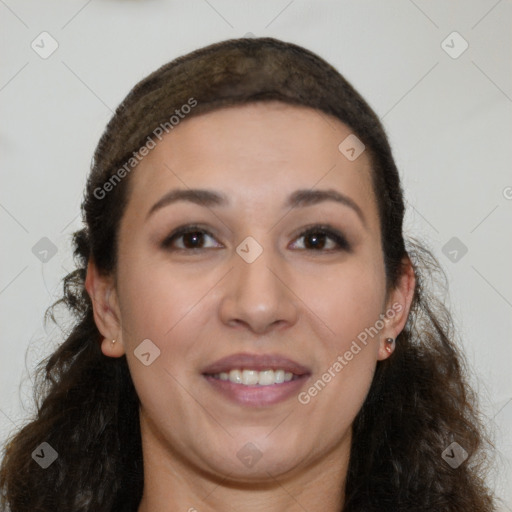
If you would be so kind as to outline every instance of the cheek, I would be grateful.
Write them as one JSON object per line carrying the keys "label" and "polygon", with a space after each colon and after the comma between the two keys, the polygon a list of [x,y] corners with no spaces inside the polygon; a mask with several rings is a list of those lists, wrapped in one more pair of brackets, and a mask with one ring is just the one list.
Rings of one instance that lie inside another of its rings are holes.
{"label": "cheek", "polygon": [[[145,263],[120,266],[119,281],[122,285],[119,290],[123,335],[127,359],[135,386],[142,401],[149,408],[154,407],[155,413],[159,411],[159,401],[164,399],[167,404],[184,414],[179,404],[190,399],[179,384],[188,381],[196,370],[197,353],[201,346],[200,340],[208,337],[208,324],[212,318],[211,304],[205,295],[219,280],[218,276],[200,272],[191,266],[189,270],[173,268],[168,263],[157,263],[153,260],[151,264]],[[148,345],[150,354],[149,361],[153,360],[153,351],[157,356],[152,363],[146,367],[140,359],[142,342]],[[137,261],[148,262],[150,257],[140,257]],[[205,278],[197,279],[198,271]],[[151,344],[142,340],[151,340]]]}
{"label": "cheek", "polygon": [[[120,291],[120,304],[123,321],[123,327],[128,337],[128,344],[132,345],[140,340],[147,338],[153,339],[158,344],[166,344],[173,339],[173,332],[179,329],[181,322],[187,321],[190,314],[194,316],[196,306],[208,288],[209,279],[198,280],[187,277],[187,271],[172,268],[168,265],[153,262],[153,264],[135,264],[126,267],[119,273]],[[149,262],[149,257],[144,260]],[[197,270],[193,273],[197,275]]]}
{"label": "cheek", "polygon": [[374,257],[355,259],[338,269],[327,279],[320,280],[316,275],[316,287],[309,286],[308,304],[328,328],[330,332],[329,336],[318,337],[322,342],[322,352],[321,365],[315,368],[315,375],[309,387],[298,397],[301,404],[310,412],[313,423],[318,422],[317,427],[324,430],[327,436],[329,431],[334,438],[339,431],[347,429],[361,408],[372,381],[377,361],[379,333],[384,325],[381,314],[383,301],[385,296],[385,277],[383,265]]}
{"label": "cheek", "polygon": [[318,293],[318,316],[323,319],[332,332],[329,336],[321,338],[322,346],[318,352],[322,352],[321,363],[315,369],[314,377],[307,388],[298,396],[298,400],[307,416],[311,429],[323,432],[324,438],[334,444],[339,437],[340,432],[349,432],[351,425],[362,406],[369,390],[376,368],[379,343],[379,330],[382,326],[381,314],[382,290],[377,279],[378,275],[370,272],[360,276],[349,272],[336,286],[332,284],[325,285],[324,289],[329,295],[330,300],[321,301]]}
{"label": "cheek", "polygon": [[376,324],[382,311],[385,295],[385,276],[383,264],[370,254],[370,257],[360,257],[349,260],[344,264],[334,267],[330,270],[323,269],[315,273],[306,273],[297,282],[297,287],[300,291],[301,296],[306,297],[307,306],[318,315],[330,332],[327,343],[328,352],[333,353],[343,352],[349,348],[351,340],[355,339],[362,333]]}
{"label": "cheek", "polygon": [[[149,416],[161,422],[160,428],[176,429],[169,411],[173,411],[173,417],[188,418],[184,423],[195,421],[196,417],[190,417],[190,396],[187,392],[187,382],[194,370],[193,365],[189,366],[185,363],[195,360],[193,356],[198,344],[194,342],[203,336],[208,317],[204,309],[205,302],[200,301],[208,288],[207,283],[188,278],[182,272],[170,271],[168,265],[158,265],[154,263],[150,265],[146,264],[126,266],[119,274],[119,282],[124,284],[119,291],[123,333],[127,360],[134,385],[141,402]],[[149,353],[150,364],[146,365],[139,349],[144,342],[146,347],[143,353]]]}
{"label": "cheek", "polygon": [[375,367],[375,358],[371,351],[370,347],[361,347],[359,352],[353,355],[349,362],[345,356],[345,352],[331,359],[329,363],[320,374],[316,375],[309,385],[298,397],[302,414],[307,420],[310,431],[321,432],[322,441],[328,446],[334,445],[340,441],[340,432],[343,438],[350,433],[351,426],[362,406],[369,390],[373,378]]}

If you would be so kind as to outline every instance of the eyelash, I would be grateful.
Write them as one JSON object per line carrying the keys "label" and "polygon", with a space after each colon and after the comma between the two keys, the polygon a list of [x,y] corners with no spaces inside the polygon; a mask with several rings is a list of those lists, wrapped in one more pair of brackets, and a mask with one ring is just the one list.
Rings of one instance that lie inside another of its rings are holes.
{"label": "eyelash", "polygon": [[[302,251],[330,253],[341,251],[351,252],[351,247],[342,233],[327,225],[323,225],[319,224],[311,227],[302,232],[297,238],[298,239],[305,237],[312,234],[318,234],[325,235],[333,240],[337,244],[337,248],[333,249],[297,249]],[[172,248],[171,245],[176,239],[186,234],[199,232],[197,233],[205,234],[213,238],[215,237],[207,230],[197,225],[188,225],[175,229],[161,244],[161,248],[172,251],[179,251],[196,252],[207,248],[194,248],[190,249],[186,248]]]}

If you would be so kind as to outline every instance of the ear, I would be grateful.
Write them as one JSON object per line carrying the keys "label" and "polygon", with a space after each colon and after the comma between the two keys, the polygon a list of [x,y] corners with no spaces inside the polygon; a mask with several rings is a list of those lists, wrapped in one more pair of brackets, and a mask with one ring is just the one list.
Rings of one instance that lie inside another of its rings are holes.
{"label": "ear", "polygon": [[395,340],[405,326],[410,310],[416,285],[416,279],[413,266],[409,257],[405,256],[402,260],[402,272],[396,287],[392,289],[386,302],[386,307],[383,313],[385,325],[380,334],[378,356],[377,360],[383,360],[389,357],[394,350],[395,344],[387,344],[386,339],[391,338]]}
{"label": "ear", "polygon": [[[113,277],[99,272],[94,262],[91,257],[88,263],[85,285],[87,291],[91,299],[92,303],[94,318],[97,328],[104,337],[100,347],[104,355],[111,357],[120,357],[125,353],[122,341],[120,314],[119,306]],[[116,340],[115,344],[112,340]]]}

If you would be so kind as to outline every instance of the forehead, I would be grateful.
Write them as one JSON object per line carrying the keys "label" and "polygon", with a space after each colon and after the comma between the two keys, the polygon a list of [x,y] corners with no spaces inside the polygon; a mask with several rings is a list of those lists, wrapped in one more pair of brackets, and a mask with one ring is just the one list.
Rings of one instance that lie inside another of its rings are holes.
{"label": "forehead", "polygon": [[173,188],[207,188],[221,190],[230,198],[230,205],[238,208],[279,203],[296,189],[333,188],[354,198],[367,213],[370,224],[375,221],[376,211],[371,175],[370,158],[365,151],[352,162],[338,147],[352,134],[351,129],[336,118],[314,109],[272,101],[228,107],[184,119],[168,133],[142,161],[132,173],[128,207],[136,207],[139,212],[146,212],[161,195]]}

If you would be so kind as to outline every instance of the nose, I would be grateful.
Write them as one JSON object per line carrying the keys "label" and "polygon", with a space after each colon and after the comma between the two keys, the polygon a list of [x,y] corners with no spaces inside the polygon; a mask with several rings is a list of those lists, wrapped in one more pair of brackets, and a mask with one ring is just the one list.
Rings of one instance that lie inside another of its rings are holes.
{"label": "nose", "polygon": [[229,274],[224,290],[220,305],[220,315],[224,324],[233,327],[238,327],[242,326],[256,334],[268,334],[271,330],[289,327],[297,321],[298,313],[298,299],[292,291],[291,274],[283,261],[271,249],[265,249],[254,262],[249,263],[236,253],[234,255],[234,268]]}

